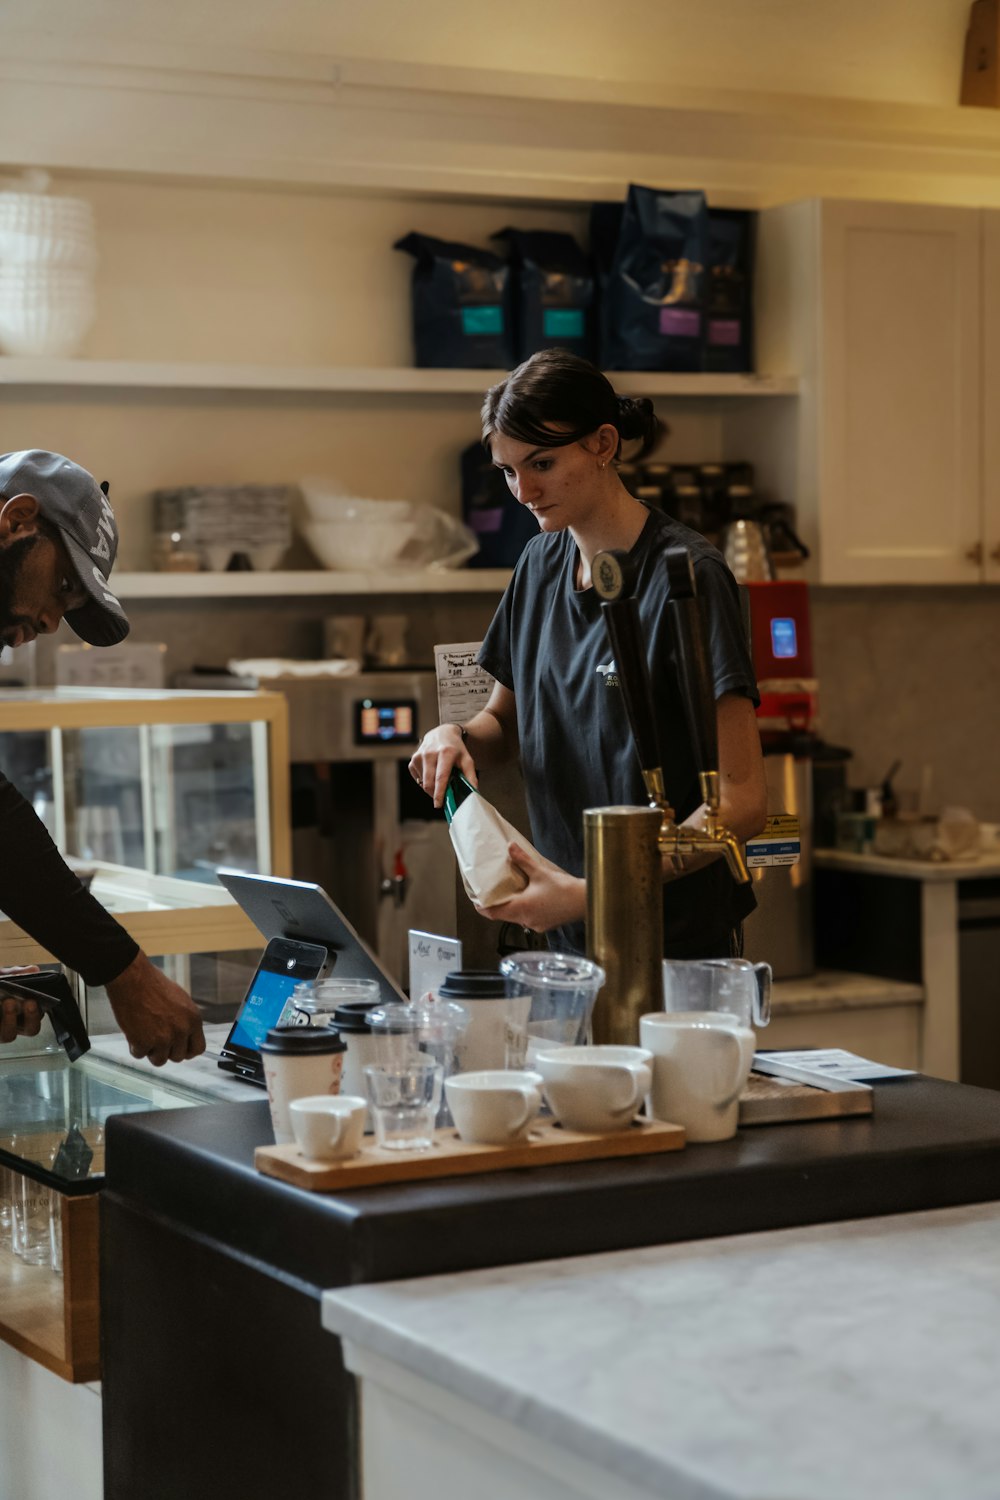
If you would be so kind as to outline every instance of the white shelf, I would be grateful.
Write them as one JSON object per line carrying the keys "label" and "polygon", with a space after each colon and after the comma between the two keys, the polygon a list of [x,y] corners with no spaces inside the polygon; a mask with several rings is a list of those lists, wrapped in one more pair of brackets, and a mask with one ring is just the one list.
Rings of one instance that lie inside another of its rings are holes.
{"label": "white shelf", "polygon": [[401,594],[410,595],[441,594],[487,594],[499,597],[512,575],[508,569],[458,569],[437,571],[399,572],[296,571],[171,573],[167,572],[115,572],[112,576],[116,594],[123,600],[155,599],[295,597],[335,595]]}
{"label": "white shelf", "polygon": [[[507,373],[502,370],[422,369],[403,367],[243,365],[238,364],[74,359],[36,359],[0,356],[0,384],[8,386],[53,386],[119,389],[243,391],[381,395],[468,395],[478,397]],[[610,378],[621,393],[684,398],[736,398],[798,395],[798,378],[789,376],[702,374],[682,375],[650,372],[610,372]]]}

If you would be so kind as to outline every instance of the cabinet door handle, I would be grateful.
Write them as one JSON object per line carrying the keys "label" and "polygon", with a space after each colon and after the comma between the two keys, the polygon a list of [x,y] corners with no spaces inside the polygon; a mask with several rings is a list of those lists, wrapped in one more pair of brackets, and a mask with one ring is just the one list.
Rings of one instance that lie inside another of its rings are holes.
{"label": "cabinet door handle", "polygon": [[999,565],[1000,565],[1000,544],[992,549],[989,555],[991,561]]}
{"label": "cabinet door handle", "polygon": [[[984,557],[984,549],[982,541],[977,541],[974,545],[966,550],[965,556],[967,560],[978,566],[982,565]],[[998,552],[1000,552],[1000,547],[997,548]]]}

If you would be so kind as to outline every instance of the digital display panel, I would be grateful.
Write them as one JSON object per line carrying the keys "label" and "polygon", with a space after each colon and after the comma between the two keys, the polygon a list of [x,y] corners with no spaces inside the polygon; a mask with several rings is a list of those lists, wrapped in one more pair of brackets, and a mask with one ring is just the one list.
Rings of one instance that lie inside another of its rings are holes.
{"label": "digital display panel", "polygon": [[298,972],[278,972],[261,969],[257,971],[227,1044],[259,1051],[268,1030],[277,1025],[284,1007],[300,978]]}
{"label": "digital display panel", "polygon": [[773,617],[770,623],[772,654],[777,659],[787,659],[796,657],[798,653],[796,623],[794,619],[789,617]]}
{"label": "digital display panel", "polygon": [[355,743],[359,745],[374,744],[413,744],[417,743],[416,722],[416,700],[375,700],[367,698],[358,701],[355,707]]}

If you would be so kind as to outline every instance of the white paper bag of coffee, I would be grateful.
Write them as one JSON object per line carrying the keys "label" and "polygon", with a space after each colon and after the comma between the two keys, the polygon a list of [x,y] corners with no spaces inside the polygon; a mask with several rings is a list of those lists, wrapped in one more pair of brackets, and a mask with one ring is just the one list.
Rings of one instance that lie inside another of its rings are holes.
{"label": "white paper bag of coffee", "polygon": [[466,892],[475,904],[485,907],[493,906],[517,894],[527,886],[527,877],[511,862],[507,850],[511,840],[533,853],[532,845],[497,810],[485,797],[473,791],[454,809],[449,822],[449,829]]}

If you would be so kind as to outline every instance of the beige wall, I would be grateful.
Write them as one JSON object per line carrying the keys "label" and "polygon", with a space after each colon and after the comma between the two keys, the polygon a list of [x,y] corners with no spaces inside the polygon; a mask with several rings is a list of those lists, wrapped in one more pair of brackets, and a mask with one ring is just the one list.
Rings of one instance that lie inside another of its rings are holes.
{"label": "beige wall", "polygon": [[87,0],[45,0],[43,34],[38,0],[4,0],[5,31],[28,36],[34,55],[59,54],[74,40],[92,57],[138,45],[200,46],[304,53],[633,82],[645,79],[667,90],[672,84],[949,105],[955,103],[968,0],[681,0],[619,0],[613,4],[582,0],[507,0],[501,8],[491,0],[370,0],[358,5],[332,0],[172,0],[168,8],[159,0]]}
{"label": "beige wall", "polygon": [[932,806],[964,805],[982,819],[1000,822],[1000,587],[983,586],[966,588],[820,588],[812,593],[812,623],[824,738],[855,750],[850,779],[853,785],[878,785],[895,759],[904,761],[895,786],[918,790],[924,765],[931,767]]}

